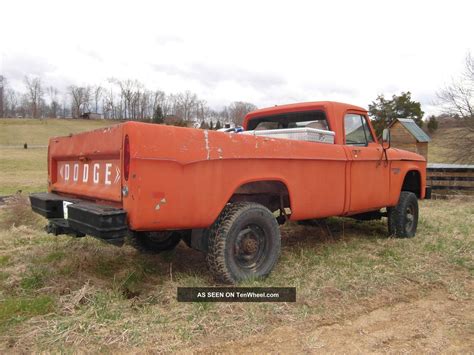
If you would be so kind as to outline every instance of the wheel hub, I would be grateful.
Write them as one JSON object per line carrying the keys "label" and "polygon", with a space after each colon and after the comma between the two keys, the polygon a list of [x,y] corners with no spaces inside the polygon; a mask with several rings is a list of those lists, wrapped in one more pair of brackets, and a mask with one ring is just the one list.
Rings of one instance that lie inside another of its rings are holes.
{"label": "wheel hub", "polygon": [[253,254],[257,251],[258,247],[258,242],[254,239],[251,237],[247,237],[242,241],[243,251],[247,254]]}
{"label": "wheel hub", "polygon": [[240,231],[235,241],[234,248],[234,253],[237,262],[242,268],[253,269],[264,260],[265,248],[266,248],[265,235],[264,231],[258,225],[248,225]]}

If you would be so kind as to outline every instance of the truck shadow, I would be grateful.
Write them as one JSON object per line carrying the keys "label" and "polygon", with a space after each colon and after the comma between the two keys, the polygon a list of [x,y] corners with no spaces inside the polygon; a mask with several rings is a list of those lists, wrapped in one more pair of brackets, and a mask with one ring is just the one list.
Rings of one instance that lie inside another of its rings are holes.
{"label": "truck shadow", "polygon": [[[87,280],[101,280],[96,283],[106,285],[111,289],[117,289],[128,299],[144,296],[156,293],[157,285],[167,285],[167,289],[175,291],[175,286],[210,286],[218,284],[207,269],[205,253],[197,251],[186,246],[184,242],[180,243],[175,250],[158,254],[142,254],[128,245],[121,248],[111,247],[97,242],[89,238],[83,242],[79,240],[72,240],[66,244],[68,251],[65,255],[72,251],[75,257],[67,258],[60,262],[62,266],[58,266],[53,262],[52,267],[69,270],[69,282],[63,287],[74,289],[73,284],[81,285]],[[312,221],[302,224],[291,222],[281,227],[282,243],[282,256],[280,260],[280,267],[286,268],[285,260],[294,260],[300,257],[302,250],[315,255],[326,253],[329,245],[331,252],[337,253],[338,246],[344,247],[348,242],[364,239],[368,241],[387,238],[386,222],[382,221],[361,222],[344,218],[331,218],[324,220]],[[364,248],[362,243],[355,248]],[[284,280],[288,276],[280,275]]]}
{"label": "truck shadow", "polygon": [[[374,240],[388,238],[386,219],[375,221],[359,221],[348,218],[326,218],[328,219],[306,221],[302,223],[291,222],[281,227],[282,245],[282,253],[294,253],[302,248],[317,249],[328,244],[332,244],[345,243],[351,240],[357,239]],[[187,247],[182,241],[175,252],[173,259],[173,270],[181,275],[193,275],[205,278],[212,284],[213,282],[209,275],[206,264],[205,254]]]}
{"label": "truck shadow", "polygon": [[359,221],[354,219],[341,217],[333,217],[324,219],[295,222],[291,222],[281,228],[282,232],[282,243],[288,247],[294,244],[308,243],[311,244],[321,244],[342,241],[347,241],[351,239],[365,239],[370,240],[381,239],[385,239],[389,237],[387,226],[386,219],[371,221]]}

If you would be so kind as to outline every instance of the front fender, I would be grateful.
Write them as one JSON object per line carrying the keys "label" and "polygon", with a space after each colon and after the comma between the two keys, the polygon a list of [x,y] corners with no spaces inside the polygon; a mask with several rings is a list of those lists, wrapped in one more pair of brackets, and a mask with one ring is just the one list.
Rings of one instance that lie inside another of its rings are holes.
{"label": "front fender", "polygon": [[391,161],[390,182],[390,187],[389,206],[395,206],[398,202],[403,185],[406,177],[408,173],[412,171],[416,171],[419,175],[419,194],[418,199],[425,199],[426,181],[426,161],[402,161]]}

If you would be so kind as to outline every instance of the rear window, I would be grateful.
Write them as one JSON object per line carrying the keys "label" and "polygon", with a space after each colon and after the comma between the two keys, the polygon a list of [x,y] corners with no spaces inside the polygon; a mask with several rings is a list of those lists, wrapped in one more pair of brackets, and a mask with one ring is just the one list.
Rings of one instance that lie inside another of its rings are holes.
{"label": "rear window", "polygon": [[324,111],[308,111],[306,112],[302,112],[288,113],[279,115],[265,116],[256,118],[249,121],[248,124],[247,130],[272,130],[276,129],[299,128],[306,127],[323,130],[330,130]]}

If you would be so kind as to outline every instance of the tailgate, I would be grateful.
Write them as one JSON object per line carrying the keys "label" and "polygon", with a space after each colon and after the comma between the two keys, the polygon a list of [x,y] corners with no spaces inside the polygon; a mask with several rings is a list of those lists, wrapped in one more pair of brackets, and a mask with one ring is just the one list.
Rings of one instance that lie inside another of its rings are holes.
{"label": "tailgate", "polygon": [[122,200],[121,188],[122,184],[121,178],[122,134],[123,126],[119,124],[114,126],[83,133],[62,137],[50,138],[48,153],[49,166],[48,173],[49,191],[61,192],[76,196],[85,197],[94,200],[105,200],[118,202]]}

